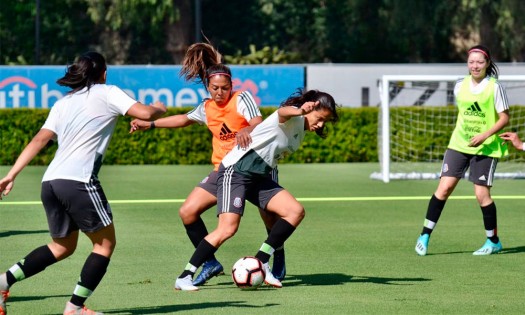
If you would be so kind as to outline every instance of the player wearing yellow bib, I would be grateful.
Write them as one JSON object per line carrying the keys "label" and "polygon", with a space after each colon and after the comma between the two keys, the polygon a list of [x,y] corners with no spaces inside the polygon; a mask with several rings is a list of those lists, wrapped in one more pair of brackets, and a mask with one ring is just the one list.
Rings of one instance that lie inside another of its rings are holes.
{"label": "player wearing yellow bib", "polygon": [[506,93],[502,85],[498,81],[498,68],[492,60],[489,51],[485,46],[477,45],[468,50],[468,64],[469,75],[457,81],[454,90],[458,112],[457,122],[444,156],[438,188],[430,200],[422,232],[417,241],[415,249],[418,255],[427,255],[429,238],[437,223],[448,198],[452,193],[460,179],[464,177],[465,173],[469,169],[469,181],[473,182],[476,198],[481,208],[487,239],[483,246],[472,254],[477,255],[488,255],[500,252],[503,248],[497,234],[497,215],[496,206],[491,196],[490,191],[498,159],[508,154],[507,148],[498,137],[497,133],[509,122],[509,108]]}

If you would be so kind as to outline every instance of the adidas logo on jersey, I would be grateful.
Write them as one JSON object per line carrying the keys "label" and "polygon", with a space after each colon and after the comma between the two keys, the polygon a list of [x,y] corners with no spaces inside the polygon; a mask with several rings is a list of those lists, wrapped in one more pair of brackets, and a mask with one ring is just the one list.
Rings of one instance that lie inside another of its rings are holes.
{"label": "adidas logo on jersey", "polygon": [[464,115],[471,116],[477,116],[483,118],[485,117],[485,113],[482,111],[478,103],[479,102],[474,102],[466,111],[465,109]]}
{"label": "adidas logo on jersey", "polygon": [[223,123],[220,133],[220,139],[224,141],[226,141],[232,139],[236,137],[237,132],[232,132],[225,123]]}

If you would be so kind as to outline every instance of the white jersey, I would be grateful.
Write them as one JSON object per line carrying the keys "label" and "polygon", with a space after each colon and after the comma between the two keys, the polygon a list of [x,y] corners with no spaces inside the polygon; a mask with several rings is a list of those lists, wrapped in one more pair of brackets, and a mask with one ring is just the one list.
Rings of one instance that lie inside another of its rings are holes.
{"label": "white jersey", "polygon": [[226,167],[233,165],[243,157],[249,150],[254,150],[270,167],[274,168],[277,164],[279,160],[294,152],[300,147],[305,135],[305,121],[303,116],[296,116],[283,123],[279,123],[279,118],[278,111],[275,111],[261,123],[255,127],[250,134],[252,141],[248,148],[242,150],[238,145],[229,153],[225,157],[221,163]]}
{"label": "white jersey", "polygon": [[55,179],[65,179],[88,182],[92,174],[96,175],[102,163],[103,157],[108,146],[118,119],[119,115],[124,115],[136,101],[115,85],[97,84],[92,86],[88,92],[86,88],[73,94],[69,94],[56,102],[52,108],[42,128],[50,130],[56,134],[58,144],[58,148],[52,161],[44,174],[42,181],[47,181]]}

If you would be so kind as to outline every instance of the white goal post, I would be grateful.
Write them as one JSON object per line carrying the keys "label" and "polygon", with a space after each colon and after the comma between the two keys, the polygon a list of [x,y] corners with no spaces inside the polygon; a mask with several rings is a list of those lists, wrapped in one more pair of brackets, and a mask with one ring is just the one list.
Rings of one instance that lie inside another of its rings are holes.
{"label": "white goal post", "polygon": [[[437,163],[439,159],[433,158],[429,160],[420,160],[416,157],[405,160],[401,157],[392,157],[391,147],[397,143],[391,143],[393,131],[391,124],[391,106],[408,107],[418,106],[424,108],[448,107],[448,113],[450,117],[450,109],[453,104],[453,89],[455,82],[465,75],[384,75],[379,83],[380,101],[380,110],[378,119],[378,143],[379,157],[381,168],[380,172],[373,173],[370,177],[387,183],[392,179],[433,179],[439,177],[440,163],[432,168],[436,171],[427,172],[418,170],[418,163]],[[505,86],[509,99],[509,105],[525,105],[525,75],[500,75],[498,80]],[[500,162],[495,176],[507,178],[525,178],[525,166],[522,162],[525,157],[519,157],[521,163],[511,163],[517,166],[513,170],[500,172]],[[525,132],[525,117],[521,117],[519,121],[511,114],[511,122],[515,129],[506,128],[505,130],[521,131]],[[397,158],[395,165],[406,163],[408,171],[402,171],[392,170],[392,158]],[[397,124],[397,128],[402,128],[406,125],[409,132],[414,129],[411,125],[417,125],[414,117],[414,121],[410,120],[404,123]],[[411,90],[412,98],[408,97],[403,100],[399,100],[403,94],[408,94]],[[452,120],[448,118],[449,124],[455,123],[456,113]],[[439,148],[439,154],[443,154],[446,148]],[[397,98],[397,103],[393,105],[393,100]],[[401,132],[395,129],[396,134]],[[513,161],[512,157],[506,160]],[[442,128],[442,125],[435,128]],[[429,137],[434,136],[429,133]]]}

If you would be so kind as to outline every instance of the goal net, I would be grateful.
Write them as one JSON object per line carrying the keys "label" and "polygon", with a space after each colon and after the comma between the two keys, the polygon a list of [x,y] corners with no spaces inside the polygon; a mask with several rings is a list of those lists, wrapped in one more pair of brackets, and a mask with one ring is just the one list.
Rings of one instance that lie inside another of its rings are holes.
{"label": "goal net", "polygon": [[[454,75],[384,75],[380,83],[381,103],[378,124],[378,145],[381,171],[372,173],[370,177],[387,182],[394,179],[434,179],[439,178],[441,163],[451,135],[456,123],[457,109],[455,105],[453,92],[455,83],[462,76]],[[505,87],[509,101],[510,109],[510,124],[503,130],[518,132],[521,139],[525,138],[525,76],[519,75],[500,75],[499,80]],[[525,152],[519,152],[513,148],[509,148],[509,156],[502,158],[498,163],[495,178],[525,178]]]}

